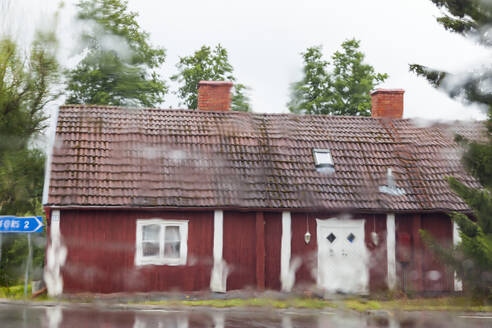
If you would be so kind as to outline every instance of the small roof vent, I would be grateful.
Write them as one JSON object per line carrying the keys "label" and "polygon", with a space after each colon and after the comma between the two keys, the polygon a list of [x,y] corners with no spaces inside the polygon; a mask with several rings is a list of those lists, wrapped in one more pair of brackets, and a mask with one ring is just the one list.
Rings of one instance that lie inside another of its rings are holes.
{"label": "small roof vent", "polygon": [[318,172],[327,173],[331,174],[335,171],[334,166],[333,157],[332,159],[331,153],[329,149],[313,149],[313,154],[316,168]]}
{"label": "small roof vent", "polygon": [[388,167],[387,172],[387,185],[381,186],[380,185],[379,190],[381,193],[385,193],[394,196],[400,196],[405,195],[405,190],[396,186],[396,183],[392,174],[392,169]]}

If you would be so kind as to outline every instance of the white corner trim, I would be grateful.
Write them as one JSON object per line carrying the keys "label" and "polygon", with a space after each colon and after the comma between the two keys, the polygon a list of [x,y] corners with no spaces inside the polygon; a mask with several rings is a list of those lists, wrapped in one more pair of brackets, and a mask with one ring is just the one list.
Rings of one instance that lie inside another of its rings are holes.
{"label": "white corner trim", "polygon": [[[458,245],[461,241],[461,237],[459,234],[459,227],[457,223],[453,221],[452,220],[453,228],[453,244],[454,246]],[[454,290],[457,291],[462,291],[463,289],[463,287],[461,279],[459,279],[456,272],[454,272]]]}
{"label": "white corner trim", "polygon": [[[188,227],[188,220],[168,220],[157,218],[151,219],[139,219],[136,223],[136,241],[135,264],[136,266],[149,265],[167,265],[171,266],[186,265],[187,259],[187,249]],[[161,226],[160,233],[160,251],[158,256],[148,257],[143,257],[142,240],[143,233],[141,232],[144,225],[156,224]],[[164,257],[164,238],[163,231],[166,226],[178,226],[181,238],[180,249],[180,258],[174,258]]]}
{"label": "white corner trim", "polygon": [[60,210],[54,210],[51,212],[50,233],[50,242],[46,254],[46,263],[44,275],[44,279],[46,283],[49,296],[57,296],[63,294],[63,278],[60,272],[61,267],[64,265],[67,255],[67,249],[63,244],[61,239],[60,222]]}
{"label": "white corner trim", "polygon": [[60,210],[53,210],[51,213],[51,220],[50,233],[50,237],[53,239],[59,240],[60,238],[61,233],[60,232]]}
{"label": "white corner trim", "polygon": [[281,270],[280,275],[281,287],[282,291],[286,292],[290,292],[293,286],[293,277],[291,277],[292,273],[290,269],[291,251],[291,213],[287,211],[282,212],[282,224],[281,247]]}
{"label": "white corner trim", "polygon": [[214,236],[213,253],[213,257],[214,261],[221,261],[223,257],[223,211],[221,210],[218,210],[214,211]]}
{"label": "white corner trim", "polygon": [[387,257],[387,285],[390,290],[394,289],[396,286],[396,236],[395,221],[395,217],[394,213],[388,213],[386,219],[386,229],[387,237],[386,235]]}
{"label": "white corner trim", "polygon": [[223,210],[214,210],[214,222],[213,255],[213,265],[211,274],[210,287],[211,291],[216,292],[226,292],[227,271],[225,263],[223,259]]}

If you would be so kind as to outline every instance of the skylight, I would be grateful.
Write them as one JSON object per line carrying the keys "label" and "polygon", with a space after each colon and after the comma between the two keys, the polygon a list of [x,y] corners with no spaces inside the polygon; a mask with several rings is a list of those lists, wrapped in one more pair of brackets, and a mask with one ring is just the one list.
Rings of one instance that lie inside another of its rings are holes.
{"label": "skylight", "polygon": [[329,149],[313,149],[313,154],[315,162],[316,169],[319,171],[323,171],[323,172],[327,171],[331,172],[334,171],[334,163]]}

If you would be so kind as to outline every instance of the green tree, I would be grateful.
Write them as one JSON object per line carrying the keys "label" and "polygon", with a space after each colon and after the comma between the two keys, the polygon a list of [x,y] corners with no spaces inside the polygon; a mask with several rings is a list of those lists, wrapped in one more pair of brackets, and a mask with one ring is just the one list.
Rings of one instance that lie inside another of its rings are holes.
{"label": "green tree", "polygon": [[78,104],[102,104],[120,106],[141,106],[154,107],[162,102],[167,89],[164,81],[160,79],[157,69],[165,60],[165,49],[152,47],[148,41],[149,37],[148,33],[141,31],[140,27],[136,20],[137,14],[129,11],[125,0],[81,0],[78,4],[78,18],[87,28],[82,34],[80,42],[81,50],[86,52],[85,56],[74,69],[67,72],[68,83],[66,88],[68,96],[67,103]]}
{"label": "green tree", "polygon": [[[45,155],[41,150],[33,147],[33,140],[41,134],[46,127],[48,117],[45,113],[45,106],[57,97],[58,93],[54,91],[59,79],[59,67],[55,55],[57,44],[55,36],[51,33],[37,33],[35,40],[27,52],[19,47],[9,36],[3,36],[0,40],[0,215],[22,215],[31,214],[42,215],[41,201],[43,182]],[[27,255],[27,244],[25,235],[4,235],[2,245],[2,260],[0,264],[0,284],[4,285],[18,282],[22,265]],[[43,262],[43,245],[34,248],[34,264],[41,267]]]}
{"label": "green tree", "polygon": [[[410,70],[421,76],[425,77],[433,86],[447,92],[451,97],[460,99],[466,102],[479,104],[488,110],[487,132],[485,140],[477,141],[471,141],[457,135],[457,141],[466,149],[462,161],[467,169],[481,184],[484,188],[478,189],[470,188],[454,178],[449,178],[450,187],[468,204],[473,213],[472,218],[462,213],[452,213],[452,219],[458,224],[462,242],[452,250],[441,247],[424,232],[424,237],[430,247],[434,249],[443,260],[455,270],[464,283],[465,290],[479,297],[490,297],[492,292],[492,114],[492,93],[489,86],[492,82],[492,70],[488,65],[473,73],[468,72],[464,75],[454,74],[437,70],[420,65],[412,64]],[[492,19],[492,5],[489,1],[467,0],[431,0],[435,5],[444,10],[444,15],[436,20],[449,31],[457,33],[477,41],[484,46],[491,47],[492,43],[488,33]]]}
{"label": "green tree", "polygon": [[302,54],[304,62],[304,77],[301,81],[294,83],[291,87],[292,94],[288,107],[291,112],[298,113],[314,114],[327,113],[326,106],[326,95],[330,87],[329,62],[322,59],[322,49],[321,45],[316,47],[310,47]]}
{"label": "green tree", "polygon": [[[198,84],[201,80],[212,81],[222,81],[220,80],[237,81],[233,74],[233,67],[229,62],[227,50],[219,44],[213,50],[207,46],[203,46],[191,56],[181,57],[177,66],[179,72],[171,77],[171,80],[179,82],[181,85],[178,90],[177,93],[183,104],[192,109],[197,108],[198,99],[197,88]],[[235,83],[233,87],[231,105],[231,109],[236,111],[251,112],[251,107],[249,103],[249,99],[246,94],[247,87],[243,84]]]}
{"label": "green tree", "polygon": [[22,214],[26,212],[35,212],[39,203],[42,186],[44,155],[41,151],[30,147],[32,139],[40,135],[47,125],[47,116],[44,111],[46,104],[55,99],[59,95],[52,90],[59,77],[59,67],[53,49],[56,49],[56,40],[52,34],[46,34],[38,33],[37,37],[31,47],[30,53],[26,58],[15,42],[8,38],[0,39],[0,186],[0,213],[7,214]]}
{"label": "green tree", "polygon": [[341,43],[342,51],[337,51],[332,55],[333,66],[331,70],[329,61],[323,60],[322,46],[310,47],[302,54],[304,63],[303,71],[304,75],[302,80],[291,84],[291,98],[288,104],[290,112],[304,114],[316,114],[366,116],[371,116],[371,102],[370,91],[387,78],[387,74],[376,73],[371,65],[364,63],[365,56],[360,50],[360,41],[353,39]]}
{"label": "green tree", "polygon": [[[3,234],[2,239],[2,259],[0,265],[0,287],[9,286],[21,284],[24,276],[28,254],[28,247],[27,236],[24,234]],[[30,268],[30,274],[31,280],[41,280],[43,272],[45,247],[46,240],[45,237],[45,232],[41,234],[37,233],[32,235],[32,265]]]}

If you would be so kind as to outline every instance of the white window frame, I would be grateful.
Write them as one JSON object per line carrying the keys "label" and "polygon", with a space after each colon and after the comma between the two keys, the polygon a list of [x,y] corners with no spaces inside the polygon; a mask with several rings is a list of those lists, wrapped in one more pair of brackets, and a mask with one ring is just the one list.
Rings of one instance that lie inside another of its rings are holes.
{"label": "white window frame", "polygon": [[[135,264],[136,266],[149,265],[167,265],[171,266],[186,265],[187,257],[188,220],[168,220],[156,218],[151,219],[141,219],[137,220],[136,229],[136,245]],[[143,227],[147,225],[160,225],[159,240],[159,256],[143,256]],[[179,258],[170,258],[164,256],[164,250],[165,240],[164,231],[167,226],[177,226],[181,237],[180,244],[180,254]]]}
{"label": "white window frame", "polygon": [[[313,155],[315,163],[316,168],[327,167],[334,167],[334,163],[332,155],[330,149],[319,149],[315,148],[314,150],[313,148]],[[325,158],[325,161],[320,160]]]}

